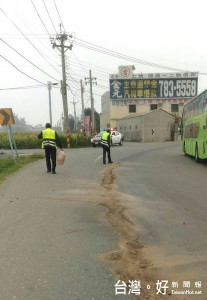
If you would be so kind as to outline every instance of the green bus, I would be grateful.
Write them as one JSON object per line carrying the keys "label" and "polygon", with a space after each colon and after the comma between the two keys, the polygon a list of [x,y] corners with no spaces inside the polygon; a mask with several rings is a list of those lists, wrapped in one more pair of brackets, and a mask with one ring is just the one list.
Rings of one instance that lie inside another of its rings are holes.
{"label": "green bus", "polygon": [[184,106],[182,118],[182,148],[184,153],[195,157],[195,161],[198,162],[202,160],[207,158],[207,89],[201,93],[194,98]]}

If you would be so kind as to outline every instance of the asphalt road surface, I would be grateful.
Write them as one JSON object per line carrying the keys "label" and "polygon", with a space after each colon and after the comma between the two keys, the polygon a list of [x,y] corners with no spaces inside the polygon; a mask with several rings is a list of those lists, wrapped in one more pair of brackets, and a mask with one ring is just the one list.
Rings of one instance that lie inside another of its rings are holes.
{"label": "asphalt road surface", "polygon": [[[113,165],[102,165],[101,148],[71,149],[66,151],[66,163],[58,167],[56,176],[45,172],[45,162],[41,160],[22,169],[7,179],[0,188],[0,300],[69,300],[134,299],[127,289],[126,295],[115,295],[115,285],[119,279],[127,284],[129,280],[141,280],[141,294],[137,299],[207,299],[206,287],[207,263],[207,224],[206,181],[207,163],[197,164],[190,158],[182,154],[179,143],[169,142],[165,143],[124,143],[124,146],[112,146],[112,155]],[[202,291],[203,295],[173,295],[172,290]],[[168,288],[157,295],[156,280],[168,280]],[[177,282],[178,286],[172,289],[172,282]],[[195,282],[202,285],[195,288]],[[189,286],[183,288],[183,282]]]}

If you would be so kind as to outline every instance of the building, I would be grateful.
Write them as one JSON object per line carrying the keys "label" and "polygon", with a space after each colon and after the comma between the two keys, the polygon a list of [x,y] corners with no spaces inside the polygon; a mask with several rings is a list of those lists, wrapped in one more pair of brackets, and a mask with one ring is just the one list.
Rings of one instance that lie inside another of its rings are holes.
{"label": "building", "polygon": [[145,113],[161,108],[172,114],[178,118],[181,118],[184,104],[188,102],[197,95],[198,73],[193,72],[179,73],[152,73],[144,74],[140,73],[136,74],[134,72],[134,66],[120,66],[118,69],[118,74],[113,74],[109,75],[110,81],[110,91],[104,93],[101,98],[102,112],[100,118],[100,127],[101,129],[109,127],[117,127],[117,121],[121,118],[129,116],[136,113],[140,114]]}
{"label": "building", "polygon": [[162,109],[158,109],[139,114],[134,114],[117,120],[117,130],[124,134],[124,140],[144,142],[167,141],[170,141],[176,139],[175,134],[177,130],[175,122],[175,118],[173,115]]}

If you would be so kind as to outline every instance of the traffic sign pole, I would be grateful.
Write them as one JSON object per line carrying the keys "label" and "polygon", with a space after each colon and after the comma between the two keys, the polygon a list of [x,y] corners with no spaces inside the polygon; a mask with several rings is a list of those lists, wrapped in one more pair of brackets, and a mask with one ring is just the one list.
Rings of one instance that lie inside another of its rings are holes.
{"label": "traffic sign pole", "polygon": [[16,143],[12,130],[11,125],[9,125],[9,129],[11,137],[11,139],[13,143],[16,154],[16,157],[18,161],[19,159],[17,150]]}
{"label": "traffic sign pole", "polygon": [[11,135],[9,126],[7,126],[8,131],[8,135],[11,149],[13,158],[16,163],[16,161],[14,151],[12,143]]}

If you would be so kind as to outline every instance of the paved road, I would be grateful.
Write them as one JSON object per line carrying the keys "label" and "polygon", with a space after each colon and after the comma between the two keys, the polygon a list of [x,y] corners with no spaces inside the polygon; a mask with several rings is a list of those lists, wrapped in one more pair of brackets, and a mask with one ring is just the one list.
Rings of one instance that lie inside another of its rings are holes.
{"label": "paved road", "polygon": [[[57,168],[57,175],[46,174],[43,160],[22,169],[5,181],[0,190],[1,195],[0,206],[0,268],[1,272],[0,289],[0,299],[7,300],[13,299],[24,300],[67,300],[132,299],[131,296],[119,295],[115,297],[114,284],[120,279],[143,279],[144,283],[151,282],[156,279],[162,279],[178,281],[201,281],[206,284],[206,253],[207,239],[205,182],[207,164],[197,165],[190,158],[182,156],[179,143],[127,143],[122,147],[116,146],[112,148],[112,158],[115,163],[121,160],[121,164],[115,164],[111,167],[101,165],[101,148],[74,149],[68,150],[65,166]],[[155,299],[155,295],[151,296],[146,294],[138,299]],[[172,296],[168,299],[189,299],[180,297]],[[149,276],[150,272],[154,273],[157,277]],[[140,264],[133,269],[136,262]],[[199,296],[198,300],[206,297]],[[143,272],[138,271],[142,268]]]}
{"label": "paved road", "polygon": [[[45,173],[45,162],[41,160],[22,169],[14,175],[8,178],[0,188],[0,273],[0,299],[5,300],[15,299],[22,300],[79,300],[116,299],[114,285],[118,280],[113,276],[106,263],[98,255],[117,248],[117,235],[105,218],[105,208],[99,205],[100,198],[104,196],[104,191],[100,185],[102,177],[101,171],[105,168],[100,161],[101,149],[86,148],[88,149],[72,149],[66,152],[66,163],[61,167],[57,168],[57,175]],[[131,299],[131,297],[119,296],[124,299]],[[35,152],[32,150],[19,152]]]}
{"label": "paved road", "polygon": [[123,165],[118,170],[118,187],[123,193],[126,202],[125,205],[130,208],[130,216],[134,221],[137,226],[139,233],[139,240],[145,247],[145,254],[151,258],[155,268],[162,279],[171,281],[178,281],[179,285],[175,290],[182,290],[183,281],[191,281],[191,287],[186,289],[193,290],[200,290],[194,287],[194,283],[198,281],[202,281],[202,286],[203,296],[187,296],[196,299],[207,299],[207,208],[206,181],[207,163],[196,164],[192,157],[185,157],[180,150],[180,144],[176,143],[165,143],[156,148],[142,144],[138,152],[123,159]]}

